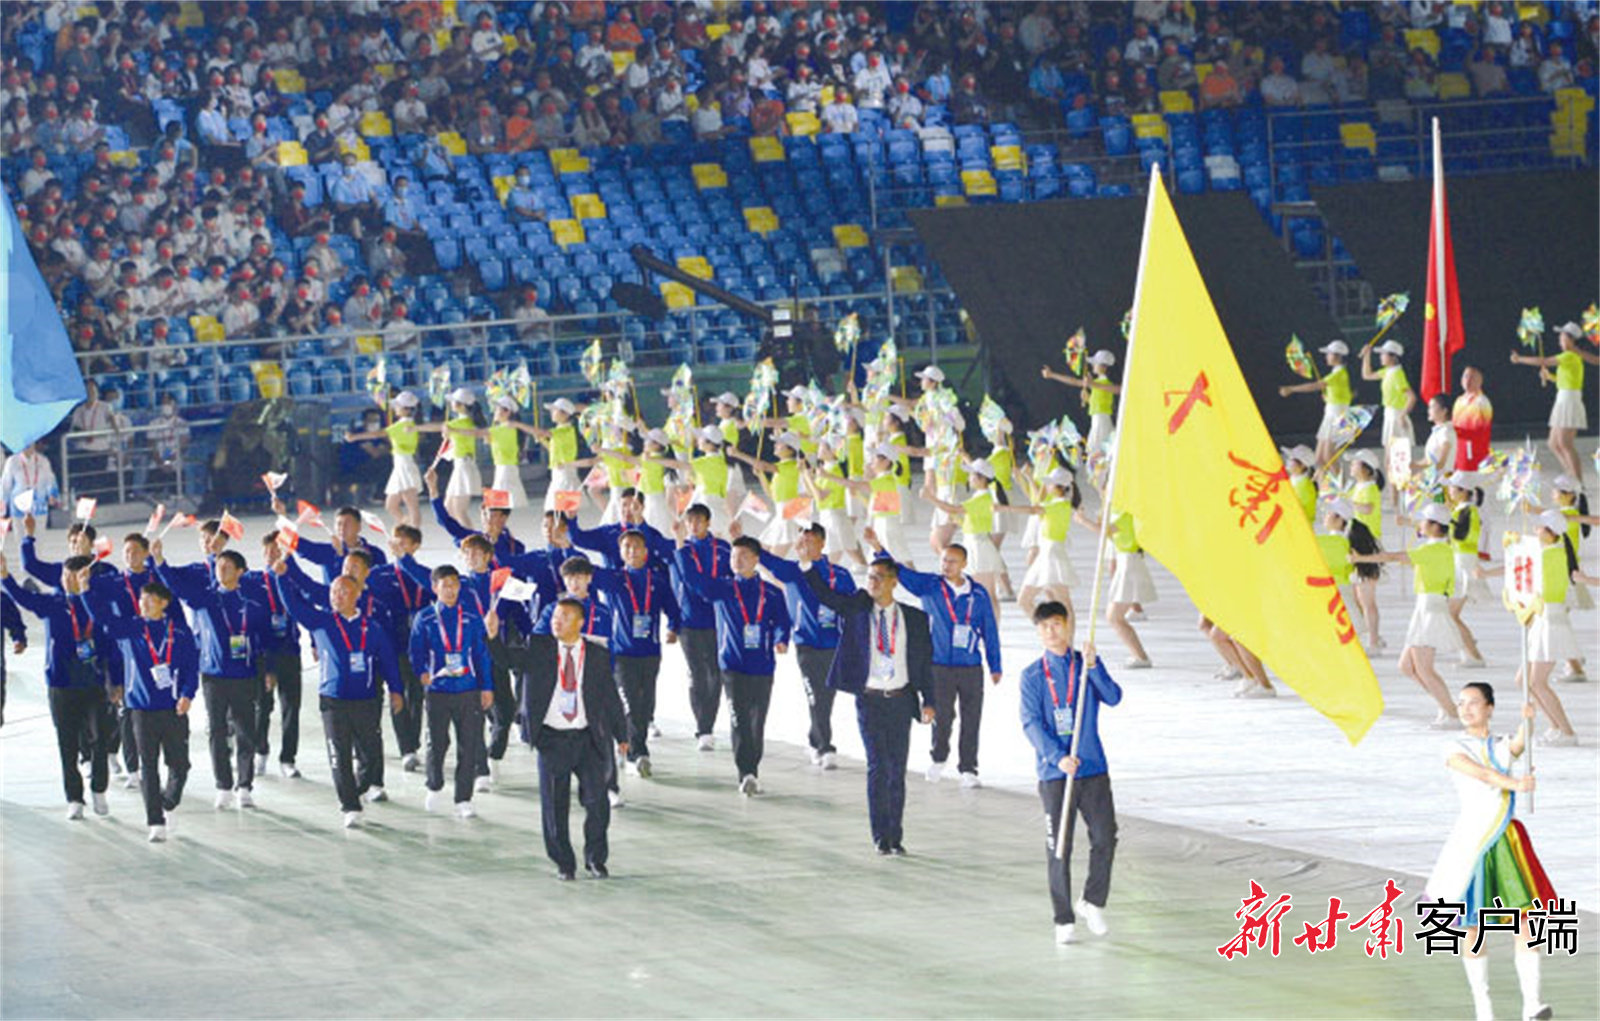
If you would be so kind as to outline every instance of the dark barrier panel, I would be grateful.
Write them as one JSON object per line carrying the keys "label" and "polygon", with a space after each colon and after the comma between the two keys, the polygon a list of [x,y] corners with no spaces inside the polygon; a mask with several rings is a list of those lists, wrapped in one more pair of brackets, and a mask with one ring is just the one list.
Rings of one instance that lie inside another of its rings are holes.
{"label": "dark barrier panel", "polygon": [[[1074,391],[1038,377],[1041,362],[1062,369],[1062,344],[1080,324],[1087,330],[1090,351],[1108,347],[1119,356],[1115,377],[1120,378],[1126,355],[1119,324],[1132,303],[1146,202],[1142,197],[981,206],[912,211],[912,222],[976,323],[999,390],[1009,389],[1021,405],[1022,422],[1032,427],[1070,408],[1082,428],[1088,421]],[[1311,346],[1340,335],[1334,323],[1250,201],[1243,193],[1175,196],[1175,205],[1222,323],[1269,428],[1282,441],[1311,436],[1321,418],[1321,405],[1313,398],[1281,399],[1275,387],[1299,380],[1288,371],[1283,354],[1288,337],[1296,332]],[[1359,399],[1377,402],[1375,383]]]}
{"label": "dark barrier panel", "polygon": [[[1518,347],[1515,333],[1523,305],[1541,307],[1547,324],[1546,353],[1555,353],[1554,331],[1600,297],[1600,254],[1597,250],[1597,201],[1600,179],[1593,173],[1542,173],[1447,179],[1447,192],[1467,348],[1452,363],[1457,391],[1460,365],[1473,363],[1486,370],[1486,390],[1494,405],[1498,439],[1544,434],[1554,390],[1540,388],[1536,370],[1508,365],[1508,354]],[[1332,232],[1341,239],[1378,294],[1409,290],[1414,302],[1394,331],[1406,342],[1414,383],[1419,380],[1432,183],[1425,181],[1318,188],[1312,193]],[[1594,385],[1584,388],[1591,429],[1597,424]]]}

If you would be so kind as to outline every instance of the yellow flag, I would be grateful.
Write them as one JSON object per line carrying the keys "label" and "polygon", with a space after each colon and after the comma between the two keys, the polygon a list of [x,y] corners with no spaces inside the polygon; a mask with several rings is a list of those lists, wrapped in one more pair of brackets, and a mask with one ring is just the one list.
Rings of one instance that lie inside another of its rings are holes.
{"label": "yellow flag", "polygon": [[1139,543],[1180,580],[1200,610],[1255,654],[1305,700],[1339,726],[1354,744],[1382,712],[1382,697],[1369,662],[1233,354],[1158,173],[1152,176],[1122,398],[1112,498],[1117,509],[1133,515]]}

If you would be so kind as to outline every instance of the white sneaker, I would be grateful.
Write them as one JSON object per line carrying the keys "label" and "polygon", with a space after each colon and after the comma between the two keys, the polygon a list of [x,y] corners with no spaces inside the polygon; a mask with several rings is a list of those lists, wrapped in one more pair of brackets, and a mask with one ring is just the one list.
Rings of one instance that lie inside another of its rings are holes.
{"label": "white sneaker", "polygon": [[823,753],[813,748],[808,750],[808,755],[812,765],[820,767],[823,760]]}
{"label": "white sneaker", "polygon": [[1565,733],[1553,728],[1544,735],[1542,743],[1548,747],[1569,747],[1578,745],[1578,739],[1576,733]]}
{"label": "white sneaker", "polygon": [[79,801],[73,801],[68,803],[66,818],[70,821],[75,821],[83,819],[85,806],[83,802]]}
{"label": "white sneaker", "polygon": [[660,738],[662,733],[658,725],[653,720],[648,726],[648,736],[651,738]]}
{"label": "white sneaker", "polygon": [[1132,610],[1127,614],[1127,619],[1131,622],[1143,622],[1148,620],[1147,613],[1143,610]]}
{"label": "white sneaker", "polygon": [[1057,945],[1065,945],[1073,942],[1075,926],[1073,923],[1055,925],[1055,941]]}
{"label": "white sneaker", "polygon": [[1430,729],[1447,730],[1458,729],[1461,725],[1459,717],[1453,713],[1448,712],[1441,708],[1430,725]]}
{"label": "white sneaker", "polygon": [[982,787],[981,781],[975,772],[962,772],[960,775],[960,786],[964,789],[974,789]]}
{"label": "white sneaker", "polygon": [[822,752],[820,764],[822,770],[827,771],[831,771],[837,769],[837,757],[835,752]]}
{"label": "white sneaker", "polygon": [[930,762],[924,775],[928,783],[939,783],[942,777],[944,768],[944,763],[940,762]]}
{"label": "white sneaker", "polygon": [[1074,904],[1074,910],[1077,916],[1082,918],[1090,932],[1098,936],[1106,935],[1108,928],[1101,908],[1081,899]]}
{"label": "white sneaker", "polygon": [[490,759],[488,764],[489,770],[489,779],[492,784],[498,784],[501,780],[501,764],[498,760]]}
{"label": "white sneaker", "polygon": [[1129,657],[1124,661],[1123,666],[1126,669],[1150,669],[1152,665],[1151,661],[1147,658]]}
{"label": "white sneaker", "polygon": [[252,790],[245,788],[237,788],[235,794],[237,808],[241,810],[248,809],[252,809],[256,807],[253,799]]}
{"label": "white sneaker", "polygon": [[487,793],[492,791],[493,787],[491,778],[487,776],[478,776],[474,783],[474,789],[475,793]]}
{"label": "white sneaker", "polygon": [[403,771],[408,772],[417,772],[420,768],[420,761],[418,756],[415,752],[406,754],[402,757],[401,764]]}
{"label": "white sneaker", "polygon": [[1487,665],[1485,660],[1481,657],[1470,657],[1463,653],[1459,658],[1458,663],[1462,668],[1471,669],[1484,669]]}
{"label": "white sneaker", "polygon": [[1213,679],[1224,681],[1238,680],[1243,676],[1241,671],[1234,667],[1225,665],[1214,672]]}
{"label": "white sneaker", "polygon": [[349,829],[356,828],[361,824],[362,818],[362,812],[358,811],[347,811],[342,814],[342,824],[344,828]]}
{"label": "white sneaker", "polygon": [[619,809],[625,807],[626,803],[620,791],[609,791],[608,796],[609,804],[612,809]]}
{"label": "white sneaker", "polygon": [[380,786],[370,788],[363,797],[370,803],[381,803],[388,801],[388,796],[384,788]]}
{"label": "white sneaker", "polygon": [[464,801],[455,803],[455,810],[458,817],[464,820],[477,817],[471,801]]}
{"label": "white sneaker", "polygon": [[1243,678],[1233,690],[1233,697],[1250,699],[1265,698],[1277,698],[1277,692],[1275,688],[1264,686],[1250,678]]}
{"label": "white sneaker", "polygon": [[279,771],[281,776],[287,779],[299,779],[302,775],[293,762],[279,762]]}
{"label": "white sneaker", "polygon": [[148,837],[148,842],[153,843],[158,843],[165,842],[167,838],[167,827],[159,825],[150,827]]}
{"label": "white sneaker", "polygon": [[1555,1016],[1553,1010],[1549,1005],[1541,1003],[1532,1005],[1525,1005],[1522,1014],[1524,1021],[1548,1021]]}
{"label": "white sneaker", "polygon": [[748,797],[761,793],[761,788],[757,777],[750,775],[745,775],[739,782],[738,789],[740,794]]}
{"label": "white sneaker", "polygon": [[264,754],[259,754],[255,757],[254,770],[257,775],[261,775],[266,772],[268,763],[268,757]]}
{"label": "white sneaker", "polygon": [[127,774],[123,784],[123,788],[129,790],[138,789],[140,785],[140,779],[141,775],[139,771],[135,770]]}
{"label": "white sneaker", "polygon": [[109,814],[109,804],[106,796],[104,792],[92,793],[92,800],[93,810],[96,815],[105,816]]}
{"label": "white sneaker", "polygon": [[442,792],[428,790],[425,795],[423,808],[427,812],[434,812],[438,806],[438,802]]}
{"label": "white sneaker", "polygon": [[1584,683],[1589,680],[1585,672],[1581,671],[1574,672],[1569,671],[1562,674],[1557,680],[1564,683]]}
{"label": "white sneaker", "polygon": [[712,752],[715,747],[715,743],[714,736],[710,734],[702,734],[697,739],[697,750],[701,752]]}
{"label": "white sneaker", "polygon": [[232,807],[233,803],[233,796],[232,791],[226,790],[219,790],[216,795],[214,803],[214,807],[218,810],[226,810]]}
{"label": "white sneaker", "polygon": [[649,779],[653,774],[653,767],[649,756],[643,756],[633,763],[633,770],[634,774],[643,779]]}

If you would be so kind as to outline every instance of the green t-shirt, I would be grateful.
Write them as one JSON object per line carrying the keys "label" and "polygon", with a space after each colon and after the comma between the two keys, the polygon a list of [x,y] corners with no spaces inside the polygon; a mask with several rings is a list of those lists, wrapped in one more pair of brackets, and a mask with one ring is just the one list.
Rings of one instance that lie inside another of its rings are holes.
{"label": "green t-shirt", "polygon": [[471,416],[459,416],[449,420],[445,423],[452,442],[453,453],[456,458],[464,460],[473,460],[476,455],[476,427]]}
{"label": "green t-shirt", "polygon": [[397,455],[415,456],[419,445],[419,432],[416,422],[410,418],[400,418],[386,427],[385,431],[388,437],[393,453]]}
{"label": "green t-shirt", "polygon": [[551,469],[563,467],[577,460],[578,440],[576,427],[570,422],[555,426],[550,430],[549,447],[549,460]]}
{"label": "green t-shirt", "polygon": [[691,463],[692,470],[697,482],[709,496],[720,498],[725,498],[727,494],[729,473],[729,467],[723,453],[698,455]]}
{"label": "green t-shirt", "polygon": [[1070,500],[1064,497],[1057,497],[1047,500],[1043,505],[1041,533],[1045,540],[1058,543],[1067,539],[1074,513]]}
{"label": "green t-shirt", "polygon": [[642,457],[638,464],[639,476],[638,487],[643,494],[648,495],[660,494],[665,492],[665,485],[664,478],[667,467],[659,461],[648,457]]}
{"label": "green t-shirt", "polygon": [[[896,463],[895,472],[898,482],[903,486],[909,488],[911,481],[911,467],[909,455],[902,453]],[[908,441],[903,433],[895,433],[890,437],[889,442],[892,446],[903,447],[908,446]]]}
{"label": "green t-shirt", "polygon": [[[813,475],[818,498],[817,511],[842,510],[846,509],[846,499],[847,487],[840,483],[833,482],[818,475]],[[834,472],[842,475],[846,469],[846,464],[842,461],[832,466]]]}
{"label": "green t-shirt", "polygon": [[[873,477],[870,481],[871,490],[873,494],[896,491],[899,487],[899,483],[895,473],[891,471]],[[889,516],[898,517],[901,512],[897,509],[891,513],[874,509],[871,513]],[[869,508],[873,505],[869,501]]]}
{"label": "green t-shirt", "polygon": [[1417,594],[1429,594],[1450,595],[1453,589],[1454,573],[1454,555],[1448,541],[1428,541],[1406,551],[1415,569],[1414,590]]}
{"label": "green t-shirt", "polygon": [[1314,521],[1316,513],[1317,499],[1317,492],[1316,487],[1310,476],[1306,474],[1291,476],[1290,483],[1296,497],[1300,503],[1308,521]]}
{"label": "green t-shirt", "polygon": [[859,480],[865,477],[864,436],[859,433],[852,433],[846,437],[846,464],[844,472],[845,477]]}
{"label": "green t-shirt", "polygon": [[1576,351],[1564,351],[1555,357],[1557,363],[1555,375],[1557,390],[1582,390],[1585,368],[1582,358]]}
{"label": "green t-shirt", "polygon": [[1482,523],[1481,515],[1476,506],[1465,502],[1456,512],[1454,520],[1459,521],[1464,515],[1469,523],[1466,538],[1457,540],[1454,536],[1455,530],[1452,526],[1451,546],[1455,553],[1476,556],[1479,551]]}
{"label": "green t-shirt", "polygon": [[1382,520],[1381,493],[1375,481],[1368,480],[1357,483],[1350,495],[1351,504],[1369,504],[1371,511],[1363,512],[1357,509],[1355,513],[1356,518],[1366,525],[1375,540],[1381,538]]}
{"label": "green t-shirt", "polygon": [[1352,400],[1352,390],[1348,368],[1343,365],[1330,369],[1324,378],[1325,384],[1323,395],[1325,404],[1348,406]]}
{"label": "green t-shirt", "polygon": [[1350,544],[1347,536],[1338,533],[1328,534],[1318,533],[1316,537],[1318,546],[1331,575],[1339,585],[1349,585],[1354,567],[1350,560]]}
{"label": "green t-shirt", "polygon": [[1410,388],[1408,379],[1402,366],[1394,365],[1384,368],[1381,384],[1381,392],[1382,406],[1404,411],[1406,401],[1406,395]]}
{"label": "green t-shirt", "polygon": [[1088,407],[1090,415],[1111,415],[1114,407],[1115,396],[1110,390],[1092,386],[1089,390]]}
{"label": "green t-shirt", "polygon": [[994,496],[986,489],[982,489],[963,502],[965,513],[963,528],[971,536],[986,536],[994,531]]}
{"label": "green t-shirt", "polygon": [[725,444],[736,447],[740,439],[740,428],[736,418],[731,417],[720,420],[719,426],[724,438]]}
{"label": "green t-shirt", "polygon": [[995,447],[989,455],[989,462],[994,469],[996,482],[1009,491],[1013,486],[1014,457],[1010,449],[1003,447]]}
{"label": "green t-shirt", "polygon": [[811,438],[812,432],[812,423],[810,418],[803,413],[795,413],[789,415],[787,419],[789,429],[797,434],[801,439],[801,451],[810,455],[816,451],[817,445]]}
{"label": "green t-shirt", "polygon": [[1130,513],[1122,512],[1112,519],[1113,532],[1110,538],[1115,549],[1124,553],[1137,553],[1141,551],[1137,538],[1134,521]]}
{"label": "green t-shirt", "polygon": [[602,462],[605,469],[609,486],[614,489],[629,485],[628,473],[631,469],[631,465],[627,462],[615,457],[607,456],[602,458]]}
{"label": "green t-shirt", "polygon": [[519,461],[518,431],[513,425],[496,423],[490,427],[489,443],[493,462],[497,467],[516,466]]}
{"label": "green t-shirt", "polygon": [[1564,544],[1559,542],[1545,547],[1542,552],[1542,589],[1541,596],[1546,605],[1564,605],[1571,581],[1568,571],[1568,564]]}
{"label": "green t-shirt", "polygon": [[799,497],[799,462],[794,459],[778,461],[771,483],[771,493],[775,502],[782,504]]}

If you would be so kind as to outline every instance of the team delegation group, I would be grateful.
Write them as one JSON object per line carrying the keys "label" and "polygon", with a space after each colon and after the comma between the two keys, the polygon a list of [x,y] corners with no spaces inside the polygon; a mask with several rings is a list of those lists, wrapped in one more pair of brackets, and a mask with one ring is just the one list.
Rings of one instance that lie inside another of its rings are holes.
{"label": "team delegation group", "polygon": [[[517,422],[518,402],[500,397],[490,427],[476,426],[471,389],[450,394],[451,416],[437,425],[417,424],[414,393],[391,398],[389,508],[396,521],[385,549],[370,541],[361,510],[341,508],[325,543],[292,528],[275,496],[280,526],[260,537],[258,570],[232,545],[244,533],[215,519],[198,529],[202,562],[171,564],[159,538],[127,534],[119,567],[94,555],[94,527],[74,524],[65,563],[40,560],[31,517],[23,519],[22,568],[51,591],[20,585],[0,554],[0,585],[9,599],[47,622],[46,677],[70,818],[84,815],[83,757],[95,812],[105,814],[110,770],[121,768],[142,792],[151,842],[163,842],[189,773],[189,707],[203,693],[218,807],[252,808],[255,776],[267,767],[271,713],[280,709],[279,771],[297,778],[303,631],[322,675],[317,692],[343,825],[359,826],[365,802],[384,802],[383,694],[404,770],[426,770],[426,807],[473,817],[473,794],[491,789],[514,732],[537,751],[545,849],[563,880],[578,870],[568,824],[573,777],[584,809],[583,864],[593,877],[607,876],[609,811],[622,803],[618,774],[649,779],[657,680],[665,644],[683,649],[699,750],[711,753],[721,701],[727,697],[738,792],[756,796],[776,660],[792,643],[809,702],[812,763],[833,769],[832,710],[836,692],[854,694],[866,759],[871,839],[879,855],[904,855],[902,820],[912,724],[932,723],[931,782],[942,778],[954,740],[961,785],[978,787],[978,739],[985,685],[1002,680],[998,599],[1014,593],[1000,550],[1015,516],[1030,563],[1014,595],[1034,622],[1044,652],[1021,672],[1021,710],[1053,834],[1066,807],[1068,855],[1049,854],[1049,881],[1058,940],[1070,941],[1077,916],[1102,934],[1117,824],[1096,715],[1122,693],[1092,649],[1074,650],[1073,569],[1066,547],[1072,521],[1100,527],[1082,508],[1074,466],[1053,456],[1044,466],[1014,462],[1007,425],[987,456],[936,465],[934,452],[909,445],[904,427],[945,385],[940,370],[925,368],[917,399],[894,397],[875,414],[854,405],[842,435],[812,428],[801,387],[790,392],[787,417],[742,421],[734,394],[713,400],[717,422],[671,434],[635,421],[636,446],[616,429],[579,459],[578,407],[565,399],[549,403],[549,428]],[[1458,708],[1434,668],[1434,651],[1472,642],[1457,603],[1481,587],[1474,480],[1458,472],[1449,479],[1450,506],[1430,504],[1419,514],[1419,545],[1402,554],[1380,551],[1382,478],[1375,458],[1355,458],[1349,495],[1324,494],[1320,543],[1371,648],[1383,646],[1370,582],[1385,559],[1415,565],[1418,599],[1400,665],[1440,702],[1440,725],[1459,726]],[[1534,699],[1562,735],[1572,729],[1547,681],[1557,660],[1581,662],[1563,604],[1574,556],[1578,485],[1562,478],[1540,528],[1551,554],[1532,654]],[[1151,665],[1131,622],[1156,595],[1130,516],[1112,513],[1108,620],[1129,650],[1128,669]],[[521,434],[543,443],[552,469],[538,549],[512,536],[511,512],[529,505],[519,475]],[[1111,433],[1111,353],[1098,352],[1088,377],[1045,374],[1080,387],[1091,416],[1087,478]],[[921,457],[937,572],[916,571],[901,520],[911,507],[911,457]],[[1276,694],[1258,659],[1214,626],[1207,630],[1246,697]],[[422,566],[419,495],[425,484],[436,520],[461,550],[458,565]],[[1291,486],[1310,519],[1318,518],[1317,472],[1326,451],[1286,450]],[[612,482],[597,527],[578,524],[579,471],[599,463]],[[736,462],[747,464],[774,508],[759,538],[743,534],[745,476]],[[1090,839],[1089,877],[1074,902],[1067,869],[1073,823],[1082,812]],[[446,432],[449,486],[416,465],[419,432]],[[488,440],[497,470],[487,491],[475,466],[477,440]],[[487,493],[476,530],[465,524],[472,500]],[[453,739],[456,753],[447,806],[445,763]],[[747,431],[762,438],[755,455],[739,448]],[[806,496],[805,514],[777,513]],[[864,592],[847,564],[864,567]]]}

